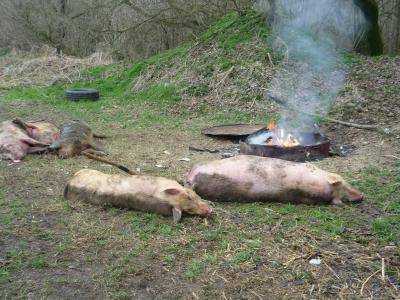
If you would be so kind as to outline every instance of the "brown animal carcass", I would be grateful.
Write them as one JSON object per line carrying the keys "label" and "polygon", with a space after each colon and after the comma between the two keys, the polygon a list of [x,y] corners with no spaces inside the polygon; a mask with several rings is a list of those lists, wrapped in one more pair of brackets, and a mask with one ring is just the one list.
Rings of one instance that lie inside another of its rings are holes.
{"label": "brown animal carcass", "polygon": [[108,175],[95,170],[83,169],[75,174],[66,187],[64,191],[64,197],[69,200],[74,201],[79,200],[88,202],[97,205],[105,206],[110,205],[118,207],[131,209],[148,212],[154,212],[163,215],[172,215],[175,222],[180,220],[182,212],[193,215],[209,216],[213,210],[194,192],[190,189],[182,187],[178,182],[161,177],[146,176],[138,175],[129,176],[115,175]]}
{"label": "brown animal carcass", "polygon": [[77,120],[73,120],[62,125],[61,127],[60,138],[51,145],[50,148],[52,150],[58,150],[58,155],[62,158],[68,158],[79,155],[83,154],[83,152],[99,155],[105,155],[104,150],[95,145],[94,141],[94,137],[100,137],[97,135],[93,134],[92,130],[87,124],[82,121]]}
{"label": "brown animal carcass", "polygon": [[221,160],[213,161],[195,166],[187,176],[187,184],[203,198],[214,201],[265,202],[271,201],[280,202],[305,203],[324,203],[341,204],[343,199],[357,202],[363,200],[363,195],[356,189],[352,187],[339,175],[324,171],[310,164],[290,162],[284,160],[254,156],[240,155],[235,157]]}

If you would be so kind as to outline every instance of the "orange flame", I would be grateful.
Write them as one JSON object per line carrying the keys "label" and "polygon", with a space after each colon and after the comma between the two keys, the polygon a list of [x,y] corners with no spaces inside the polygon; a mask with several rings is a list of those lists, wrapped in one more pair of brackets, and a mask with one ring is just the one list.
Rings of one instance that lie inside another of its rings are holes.
{"label": "orange flame", "polygon": [[275,121],[273,120],[271,120],[268,124],[267,128],[270,130],[272,130],[276,129],[277,126]]}
{"label": "orange flame", "polygon": [[271,137],[266,141],[268,145],[278,145],[284,147],[293,147],[299,145],[300,145],[300,143],[297,138],[293,135],[289,133],[288,132],[287,134],[285,129],[279,128],[274,120],[271,120],[268,124],[268,129],[273,133],[273,137]]}

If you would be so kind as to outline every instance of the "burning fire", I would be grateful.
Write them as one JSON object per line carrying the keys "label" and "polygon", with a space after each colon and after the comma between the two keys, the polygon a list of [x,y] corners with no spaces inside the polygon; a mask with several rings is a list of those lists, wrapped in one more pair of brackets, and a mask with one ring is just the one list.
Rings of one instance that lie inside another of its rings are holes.
{"label": "burning fire", "polygon": [[292,147],[300,145],[300,143],[298,139],[293,135],[292,134],[287,132],[284,128],[279,128],[273,119],[268,125],[268,130],[270,131],[271,135],[267,138],[266,143],[268,145],[276,145],[284,147]]}

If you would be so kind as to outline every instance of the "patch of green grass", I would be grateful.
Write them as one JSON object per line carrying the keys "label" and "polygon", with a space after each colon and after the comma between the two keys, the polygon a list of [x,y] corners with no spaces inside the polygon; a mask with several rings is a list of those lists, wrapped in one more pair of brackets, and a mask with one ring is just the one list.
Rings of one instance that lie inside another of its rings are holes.
{"label": "patch of green grass", "polygon": [[54,233],[52,231],[48,230],[44,230],[40,228],[38,228],[37,232],[38,233],[34,232],[36,236],[37,237],[41,240],[48,241],[52,241],[54,238]]}
{"label": "patch of green grass", "polygon": [[328,210],[330,208],[317,208],[309,211],[309,220],[313,223],[313,227],[319,231],[321,230],[335,236],[342,234],[345,230],[345,223],[342,219],[340,215],[334,213]]}
{"label": "patch of green grass", "polygon": [[372,228],[373,232],[377,235],[382,242],[393,242],[399,245],[400,243],[400,215],[396,215],[398,216],[393,216],[376,218],[373,222],[372,224]]}
{"label": "patch of green grass", "polygon": [[385,212],[389,213],[400,214],[400,167],[398,164],[397,167],[393,169],[380,168],[374,167],[368,167],[363,171],[361,180],[354,181],[350,182],[355,185],[359,190],[363,192],[368,200],[375,204]]}
{"label": "patch of green grass", "polygon": [[169,224],[165,224],[158,214],[150,213],[146,214],[136,214],[130,217],[131,226],[135,234],[137,234],[142,241],[149,241],[154,235],[158,235],[168,237],[173,237],[178,235],[182,225],[175,225],[173,226]]}
{"label": "patch of green grass", "polygon": [[183,89],[182,88],[182,92],[186,92],[188,95],[198,97],[207,95],[209,93],[210,89],[208,85],[200,83],[200,84],[189,85],[189,86]]}
{"label": "patch of green grass", "polygon": [[221,48],[228,51],[235,49],[238,45],[249,41],[254,35],[258,35],[263,38],[267,37],[268,32],[264,18],[259,14],[254,11],[248,11],[247,13],[241,14],[234,12],[228,14],[217,22],[201,35],[201,41],[206,42],[213,40],[217,40]]}
{"label": "patch of green grass", "polygon": [[0,48],[0,58],[9,54],[11,51],[9,48]]}
{"label": "patch of green grass", "polygon": [[188,265],[186,270],[184,274],[186,278],[190,279],[194,279],[201,275],[204,271],[205,269],[205,265],[204,261],[196,259],[193,259]]}
{"label": "patch of green grass", "polygon": [[2,224],[9,227],[12,225],[13,221],[20,220],[21,220],[25,221],[25,217],[29,212],[29,208],[27,204],[21,200],[16,198],[10,201],[5,200],[4,192],[0,191],[0,224]]}
{"label": "patch of green grass", "polygon": [[47,260],[45,256],[43,255],[39,255],[31,260],[31,267],[35,269],[42,269],[46,267],[47,265]]}
{"label": "patch of green grass", "polygon": [[0,267],[0,284],[4,283],[8,281],[10,277],[10,274],[6,267]]}
{"label": "patch of green grass", "polygon": [[171,63],[174,59],[181,58],[185,55],[186,55],[191,45],[190,43],[186,43],[181,45],[177,47],[163,52],[155,55],[151,57],[144,61],[148,64],[153,64],[162,65],[167,63]]}
{"label": "patch of green grass", "polygon": [[285,215],[286,214],[292,214],[297,212],[297,208],[296,205],[290,203],[279,206],[278,207],[278,212]]}
{"label": "patch of green grass", "polygon": [[19,249],[13,249],[6,252],[6,257],[8,261],[7,267],[7,271],[12,272],[20,269],[27,263],[28,255],[27,257],[27,252]]}
{"label": "patch of green grass", "polygon": [[246,221],[246,223],[250,224],[259,225],[266,224],[270,225],[275,223],[280,216],[272,210],[266,207],[265,203],[251,203],[249,204],[243,204],[235,205],[232,207],[234,211],[240,214]]}
{"label": "patch of green grass", "polygon": [[177,91],[176,86],[169,84],[157,84],[150,87],[146,90],[138,93],[135,100],[140,104],[145,103],[149,103],[157,105],[163,107],[169,106],[176,103],[180,101],[181,99]]}
{"label": "patch of green grass", "polygon": [[246,240],[242,245],[242,246],[235,254],[230,261],[234,266],[238,266],[245,263],[255,264],[256,263],[260,260],[260,256],[258,252],[261,248],[262,243],[261,240]]}
{"label": "patch of green grass", "polygon": [[222,56],[218,58],[217,59],[217,63],[220,69],[224,71],[228,70],[229,69],[233,66],[237,64],[238,62],[228,57]]}
{"label": "patch of green grass", "polygon": [[71,241],[70,237],[66,236],[62,240],[57,243],[55,248],[57,253],[60,254],[61,254],[68,250],[71,246]]}

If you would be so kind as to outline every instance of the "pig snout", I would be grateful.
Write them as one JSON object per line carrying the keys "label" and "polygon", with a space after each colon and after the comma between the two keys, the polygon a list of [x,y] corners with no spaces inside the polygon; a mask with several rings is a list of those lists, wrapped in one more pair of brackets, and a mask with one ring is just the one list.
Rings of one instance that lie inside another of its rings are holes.
{"label": "pig snout", "polygon": [[362,202],[364,199],[364,195],[357,191],[356,191],[349,193],[349,200],[352,202]]}
{"label": "pig snout", "polygon": [[344,185],[345,193],[347,197],[350,202],[360,202],[364,200],[364,196],[360,191],[346,183]]}
{"label": "pig snout", "polygon": [[207,204],[203,203],[205,204],[200,204],[199,207],[199,215],[200,215],[204,216],[209,217],[211,216],[213,211],[211,207],[210,208]]}
{"label": "pig snout", "polygon": [[182,208],[184,209],[182,210],[189,214],[202,216],[205,217],[209,217],[211,216],[213,211],[211,207],[206,203],[202,201],[201,202],[195,203],[192,204],[191,207]]}

